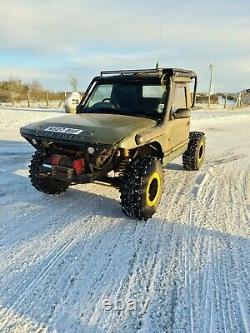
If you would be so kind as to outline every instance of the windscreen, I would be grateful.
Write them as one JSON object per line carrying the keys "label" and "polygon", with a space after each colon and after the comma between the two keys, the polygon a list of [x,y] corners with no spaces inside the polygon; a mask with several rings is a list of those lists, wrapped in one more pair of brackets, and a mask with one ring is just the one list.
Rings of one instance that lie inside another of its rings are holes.
{"label": "windscreen", "polygon": [[136,82],[121,82],[123,83],[103,84],[97,84],[93,90],[82,111],[82,112],[95,113],[115,113],[119,114],[141,116],[157,118],[159,115],[164,113],[164,108],[166,100],[166,88],[159,84],[145,84]]}

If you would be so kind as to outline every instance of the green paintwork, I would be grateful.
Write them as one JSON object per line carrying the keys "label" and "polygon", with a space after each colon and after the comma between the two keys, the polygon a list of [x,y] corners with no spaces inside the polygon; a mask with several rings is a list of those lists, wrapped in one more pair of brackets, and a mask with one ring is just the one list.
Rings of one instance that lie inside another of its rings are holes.
{"label": "green paintwork", "polygon": [[[55,139],[61,139],[71,141],[106,144],[111,144],[113,145],[118,143],[126,137],[133,138],[133,146],[136,147],[136,144],[134,138],[137,133],[146,129],[154,127],[156,125],[156,121],[147,118],[110,114],[101,114],[82,113],[75,115],[68,115],[51,119],[44,121],[32,123],[21,128],[21,134],[35,135],[33,136]],[[43,131],[50,126],[64,127],[84,130],[83,132],[77,135],[71,134],[63,134]]]}
{"label": "green paintwork", "polygon": [[[189,142],[190,120],[190,110],[192,107],[192,102],[189,84],[191,80],[195,75],[192,71],[174,70],[169,80],[165,78],[166,88],[168,95],[165,107],[164,117],[161,122],[149,118],[141,117],[136,117],[116,114],[94,113],[78,113],[74,115],[68,115],[30,124],[21,129],[21,134],[30,140],[31,137],[45,139],[40,141],[54,141],[59,142],[63,141],[73,145],[74,143],[78,146],[85,143],[94,144],[112,145],[119,149],[122,156],[130,156],[130,151],[146,145],[158,151],[158,156],[162,156],[162,163],[165,165],[186,151]],[[179,99],[177,92],[178,88],[186,88],[186,107],[177,113],[173,106],[178,105]],[[57,132],[53,129],[49,131],[45,129],[49,127],[69,128],[68,133]],[[91,90],[95,81],[108,80],[105,78],[100,77],[94,79],[87,90],[91,95]],[[146,82],[153,77],[145,75],[140,77],[140,81]],[[129,80],[133,80],[134,76],[122,77],[124,81]],[[78,129],[83,132],[78,133],[72,133],[71,129]],[[140,152],[144,154],[143,148]],[[157,73],[157,80],[160,80]],[[114,80],[111,76],[110,81]]]}

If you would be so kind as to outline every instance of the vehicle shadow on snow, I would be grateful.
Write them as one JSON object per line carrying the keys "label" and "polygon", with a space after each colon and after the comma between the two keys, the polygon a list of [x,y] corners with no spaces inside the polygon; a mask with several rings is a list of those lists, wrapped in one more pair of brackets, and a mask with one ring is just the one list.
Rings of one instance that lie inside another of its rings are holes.
{"label": "vehicle shadow on snow", "polygon": [[165,165],[164,169],[169,170],[175,170],[173,171],[181,170],[183,171],[184,169],[182,165],[183,164],[174,163],[173,162],[169,163],[166,167]]}

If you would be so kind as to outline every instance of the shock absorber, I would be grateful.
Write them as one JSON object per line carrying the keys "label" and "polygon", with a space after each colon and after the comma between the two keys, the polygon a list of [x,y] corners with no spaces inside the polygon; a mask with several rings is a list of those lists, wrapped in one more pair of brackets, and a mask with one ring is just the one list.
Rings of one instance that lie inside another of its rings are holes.
{"label": "shock absorber", "polygon": [[125,172],[130,159],[129,152],[130,151],[126,149],[122,149],[120,152],[120,159],[119,163],[118,170],[120,176],[123,177]]}

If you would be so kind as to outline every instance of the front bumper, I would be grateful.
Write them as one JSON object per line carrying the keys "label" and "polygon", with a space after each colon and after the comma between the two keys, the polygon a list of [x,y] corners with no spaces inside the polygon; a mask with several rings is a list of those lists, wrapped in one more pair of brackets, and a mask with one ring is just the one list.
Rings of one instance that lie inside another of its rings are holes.
{"label": "front bumper", "polygon": [[77,176],[74,169],[60,166],[57,166],[45,164],[44,165],[40,167],[39,172],[41,176],[46,177],[50,176],[52,178],[72,185],[77,184],[83,184],[90,183],[96,181],[102,181],[107,183],[112,184],[117,187],[119,187],[119,180],[116,179],[118,178],[108,177],[105,173],[105,175],[101,172],[83,174],[79,176]]}

